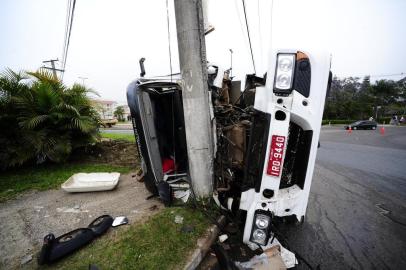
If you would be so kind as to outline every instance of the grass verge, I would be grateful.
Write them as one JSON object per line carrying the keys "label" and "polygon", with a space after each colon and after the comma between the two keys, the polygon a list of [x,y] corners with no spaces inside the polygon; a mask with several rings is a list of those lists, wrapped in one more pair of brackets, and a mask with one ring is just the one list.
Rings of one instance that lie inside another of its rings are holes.
{"label": "grass verge", "polygon": [[135,142],[135,139],[134,134],[129,134],[115,133],[111,133],[101,132],[100,134],[102,138],[107,138],[115,140],[123,140],[133,142]]}
{"label": "grass verge", "polygon": [[127,167],[114,166],[106,164],[48,164],[46,165],[29,167],[25,168],[21,168],[5,172],[0,174],[0,202],[10,199],[22,192],[29,190],[45,190],[59,187],[61,184],[74,174],[80,172],[113,172],[128,173],[131,169]]}
{"label": "grass verge", "polygon": [[[209,224],[206,217],[199,211],[195,209],[174,207],[175,208],[166,208],[142,224],[133,224],[126,227],[112,228],[108,234],[101,237],[86,247],[80,250],[71,256],[53,265],[45,269],[88,269],[89,264],[94,264],[100,269],[182,269],[184,264],[196,245],[196,242],[199,237],[203,236]],[[178,224],[174,222],[176,214],[183,217],[183,224]],[[194,229],[190,232],[183,232],[181,228],[186,226]]]}

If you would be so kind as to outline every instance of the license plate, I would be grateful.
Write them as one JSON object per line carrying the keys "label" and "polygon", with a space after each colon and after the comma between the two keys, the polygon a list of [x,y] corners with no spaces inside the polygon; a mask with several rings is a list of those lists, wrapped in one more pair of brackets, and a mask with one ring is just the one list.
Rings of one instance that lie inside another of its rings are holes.
{"label": "license plate", "polygon": [[285,143],[286,139],[285,136],[283,136],[273,135],[271,141],[271,146],[269,158],[268,163],[267,174],[273,176],[279,177],[280,176],[282,161]]}

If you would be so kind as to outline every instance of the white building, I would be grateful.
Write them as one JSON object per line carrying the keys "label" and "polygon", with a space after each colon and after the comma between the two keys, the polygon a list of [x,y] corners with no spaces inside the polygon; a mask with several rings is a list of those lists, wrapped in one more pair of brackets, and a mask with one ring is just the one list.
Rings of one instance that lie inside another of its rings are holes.
{"label": "white building", "polygon": [[103,120],[108,119],[114,119],[114,111],[117,106],[117,102],[108,100],[92,100],[92,102],[95,108],[99,114],[101,119]]}
{"label": "white building", "polygon": [[130,109],[128,105],[122,105],[122,106],[124,110],[123,118],[127,121],[131,121],[131,116]]}

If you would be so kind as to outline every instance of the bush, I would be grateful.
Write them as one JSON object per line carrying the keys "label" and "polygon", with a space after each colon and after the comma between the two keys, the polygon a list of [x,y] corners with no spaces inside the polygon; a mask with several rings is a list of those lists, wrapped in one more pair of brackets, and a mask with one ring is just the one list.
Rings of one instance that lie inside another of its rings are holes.
{"label": "bush", "polygon": [[381,124],[386,123],[384,124],[389,124],[391,120],[391,117],[383,117],[379,118],[377,122],[379,122]]}
{"label": "bush", "polygon": [[0,167],[3,169],[33,161],[39,164],[46,161],[63,162],[68,158],[73,149],[86,145],[96,140],[98,133],[98,125],[100,121],[97,113],[93,108],[87,95],[91,90],[77,83],[70,88],[63,85],[61,81],[53,78],[50,72],[44,71],[30,72],[26,73],[22,72],[16,73],[8,68],[0,77],[0,158],[1,162]]}
{"label": "bush", "polygon": [[[329,123],[332,125],[338,125],[342,124],[343,125],[347,125],[357,121],[359,120],[348,120],[336,119],[330,120],[326,119],[328,120],[322,120],[322,125],[328,125]],[[382,117],[377,120],[377,121],[375,120],[377,123],[382,124],[385,122],[387,124],[389,124],[391,117]],[[358,119],[361,120],[369,120],[367,119]]]}

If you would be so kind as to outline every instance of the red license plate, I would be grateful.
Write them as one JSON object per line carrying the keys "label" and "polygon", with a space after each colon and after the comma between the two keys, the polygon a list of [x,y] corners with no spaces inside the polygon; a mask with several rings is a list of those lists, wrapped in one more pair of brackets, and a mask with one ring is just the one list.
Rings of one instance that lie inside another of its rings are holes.
{"label": "red license plate", "polygon": [[286,139],[285,136],[272,135],[274,136],[272,136],[270,153],[268,163],[267,174],[270,175],[278,177],[280,176],[282,161],[285,143]]}

